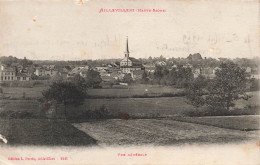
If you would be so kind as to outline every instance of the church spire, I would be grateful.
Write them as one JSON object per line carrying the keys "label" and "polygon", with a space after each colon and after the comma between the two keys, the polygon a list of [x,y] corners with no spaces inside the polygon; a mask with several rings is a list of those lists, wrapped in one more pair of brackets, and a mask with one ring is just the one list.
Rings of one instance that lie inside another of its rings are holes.
{"label": "church spire", "polygon": [[128,37],[127,35],[126,46],[125,57],[128,57],[129,59],[129,54],[128,41]]}
{"label": "church spire", "polygon": [[128,37],[127,35],[126,47],[126,52],[128,52],[129,54],[128,43]]}

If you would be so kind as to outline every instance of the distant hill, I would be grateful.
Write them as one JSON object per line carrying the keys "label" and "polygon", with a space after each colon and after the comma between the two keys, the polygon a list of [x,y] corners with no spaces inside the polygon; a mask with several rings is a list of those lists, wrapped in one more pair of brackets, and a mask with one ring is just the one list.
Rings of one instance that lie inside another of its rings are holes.
{"label": "distant hill", "polygon": [[193,54],[194,55],[190,54],[187,58],[189,60],[195,61],[198,60],[202,60],[202,58],[201,54],[197,53]]}

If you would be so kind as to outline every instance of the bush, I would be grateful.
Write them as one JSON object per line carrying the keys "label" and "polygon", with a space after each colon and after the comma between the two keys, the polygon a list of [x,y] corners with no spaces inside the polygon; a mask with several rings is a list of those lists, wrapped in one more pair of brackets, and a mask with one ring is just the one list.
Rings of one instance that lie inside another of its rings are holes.
{"label": "bush", "polygon": [[120,112],[119,111],[118,116],[119,118],[125,120],[126,120],[130,119],[130,115],[128,113]]}

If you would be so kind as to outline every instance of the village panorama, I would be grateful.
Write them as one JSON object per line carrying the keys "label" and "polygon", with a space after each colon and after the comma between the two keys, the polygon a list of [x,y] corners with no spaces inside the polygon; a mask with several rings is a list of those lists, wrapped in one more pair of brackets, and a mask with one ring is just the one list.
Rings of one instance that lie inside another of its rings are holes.
{"label": "village panorama", "polygon": [[122,53],[122,59],[108,59],[73,61],[32,60],[25,57],[21,59],[11,56],[0,56],[0,99],[0,144],[5,145],[21,145],[78,146],[142,145],[156,145],[195,144],[234,143],[244,141],[253,141],[259,138],[259,125],[258,121],[259,115],[259,99],[260,58],[237,58],[233,59],[225,58],[211,58],[197,52],[189,53],[186,58],[173,57],[166,59],[163,55],[159,57],[137,58],[132,57],[129,45],[128,37],[125,42],[125,49]]}

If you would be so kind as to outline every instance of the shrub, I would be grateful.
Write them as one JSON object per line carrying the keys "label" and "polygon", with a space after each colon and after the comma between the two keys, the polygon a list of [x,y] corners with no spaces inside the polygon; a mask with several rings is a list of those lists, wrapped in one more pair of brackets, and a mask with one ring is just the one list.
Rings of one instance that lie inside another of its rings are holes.
{"label": "shrub", "polygon": [[126,120],[130,119],[130,115],[128,113],[120,112],[119,111],[118,116],[119,118],[125,120]]}

